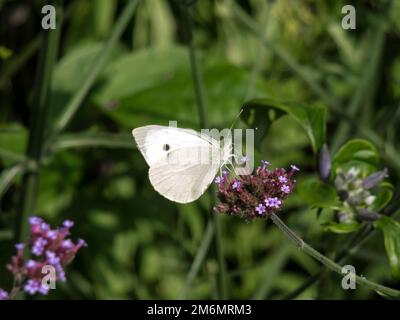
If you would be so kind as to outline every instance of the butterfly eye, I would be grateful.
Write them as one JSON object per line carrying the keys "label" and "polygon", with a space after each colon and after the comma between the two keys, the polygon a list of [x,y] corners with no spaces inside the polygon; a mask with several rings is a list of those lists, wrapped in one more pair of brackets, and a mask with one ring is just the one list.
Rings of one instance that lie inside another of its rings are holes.
{"label": "butterfly eye", "polygon": [[163,150],[166,151],[170,150],[170,148],[169,144],[165,144],[163,147]]}

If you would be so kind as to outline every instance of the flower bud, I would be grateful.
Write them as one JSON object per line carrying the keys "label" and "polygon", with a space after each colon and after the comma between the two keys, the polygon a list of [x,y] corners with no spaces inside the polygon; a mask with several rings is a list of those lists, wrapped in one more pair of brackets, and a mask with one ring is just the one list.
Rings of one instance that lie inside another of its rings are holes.
{"label": "flower bud", "polygon": [[319,164],[318,162],[319,173],[321,180],[326,181],[328,180],[330,175],[331,169],[331,161],[329,153],[328,147],[325,143],[320,151],[319,158]]}
{"label": "flower bud", "polygon": [[382,171],[375,172],[368,176],[364,179],[362,184],[365,189],[369,189],[374,187],[378,185],[381,181],[387,177],[388,177],[387,169],[386,168]]}
{"label": "flower bud", "polygon": [[359,219],[366,221],[372,222],[377,220],[380,218],[380,214],[370,210],[363,208],[359,208],[361,209],[357,209],[357,215]]}

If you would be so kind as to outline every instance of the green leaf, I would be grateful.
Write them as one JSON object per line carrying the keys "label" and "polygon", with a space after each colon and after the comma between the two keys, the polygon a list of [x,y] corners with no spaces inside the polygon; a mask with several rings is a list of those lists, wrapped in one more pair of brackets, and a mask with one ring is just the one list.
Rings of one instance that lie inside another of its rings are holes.
{"label": "green leaf", "polygon": [[278,118],[284,114],[287,114],[294,118],[306,132],[311,144],[313,151],[316,152],[321,148],[325,140],[326,122],[326,108],[321,106],[313,106],[303,105],[296,102],[286,102],[272,99],[267,99],[259,99],[250,101],[244,104],[244,108],[243,117],[248,125],[252,127],[256,127],[264,132],[268,127],[270,122]]}
{"label": "green leaf", "polygon": [[379,211],[381,210],[389,203],[393,196],[393,186],[391,183],[387,182],[383,182],[378,186],[378,190],[376,194],[376,198],[373,204],[373,210],[375,211]]}
{"label": "green leaf", "polygon": [[348,169],[353,166],[363,170],[366,175],[376,170],[379,163],[379,155],[378,151],[375,146],[366,140],[360,139],[355,139],[349,141],[340,148],[334,157],[333,162],[333,170],[334,174],[339,167],[344,169]]}
{"label": "green leaf", "polygon": [[152,89],[158,86],[167,84],[176,79],[177,75],[185,70],[189,64],[189,58],[187,54],[187,48],[176,46],[163,49],[144,49],[126,54],[112,62],[105,70],[104,78],[107,80],[96,91],[94,101],[101,106],[105,106],[111,101],[119,101],[124,98],[131,97],[146,90]]}
{"label": "green leaf", "polygon": [[0,175],[0,199],[12,183],[15,178],[24,171],[25,167],[24,165],[20,164],[11,167],[3,170]]}
{"label": "green leaf", "polygon": [[311,178],[301,182],[298,186],[297,190],[300,198],[309,205],[316,207],[325,208],[331,208],[339,206],[339,200],[335,189],[331,186],[322,182],[318,179],[314,178]]}
{"label": "green leaf", "polygon": [[322,225],[325,231],[328,231],[341,234],[351,233],[359,229],[361,225],[361,224],[357,222],[349,223],[340,223],[330,222]]}
{"label": "green leaf", "polygon": [[[190,70],[190,64],[186,48],[176,46],[163,49],[156,48],[146,49],[127,54],[114,62],[106,71],[106,77],[107,81],[94,92],[94,102],[110,117],[119,124],[127,128],[131,128],[150,123],[168,124],[168,120],[178,120],[178,126],[198,127],[197,108]],[[206,60],[199,58],[202,71],[207,105],[207,113],[211,127],[226,127],[231,124],[238,112],[238,106],[242,105],[244,92],[248,81],[248,71],[227,62],[225,58],[218,53]],[[266,84],[259,76],[255,84],[255,92],[259,95],[268,91]]]}
{"label": "green leaf", "polygon": [[28,135],[26,129],[18,124],[12,124],[5,127],[0,127],[0,157],[4,159],[6,166],[10,165],[15,162],[22,162],[25,158],[24,154],[26,149]]}
{"label": "green leaf", "polygon": [[[52,82],[52,90],[50,100],[49,116],[47,124],[50,126],[54,125],[56,120],[64,110],[72,97],[82,86],[84,82],[88,77],[93,67],[93,62],[103,50],[103,43],[99,42],[94,43],[89,43],[76,47],[65,55],[57,64],[54,71]],[[117,48],[113,49],[109,62],[113,60],[120,55],[121,50]],[[102,72],[100,76],[96,81],[96,83],[100,83]]]}
{"label": "green leaf", "polygon": [[384,235],[384,239],[385,247],[391,269],[392,275],[395,279],[400,279],[400,223],[397,221],[387,216],[383,216],[373,224],[382,231]]}

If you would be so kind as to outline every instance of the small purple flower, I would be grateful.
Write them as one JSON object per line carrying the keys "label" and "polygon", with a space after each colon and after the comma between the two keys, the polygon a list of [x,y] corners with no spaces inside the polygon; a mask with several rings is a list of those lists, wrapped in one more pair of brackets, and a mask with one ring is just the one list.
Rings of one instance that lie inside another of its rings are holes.
{"label": "small purple flower", "polygon": [[295,165],[290,165],[291,169],[294,171],[300,171],[300,169]]}
{"label": "small purple flower", "polygon": [[62,282],[65,282],[66,281],[66,277],[65,272],[62,266],[60,265],[62,264],[57,264],[59,265],[55,265],[56,270],[58,279]]}
{"label": "small purple flower", "polygon": [[25,266],[27,266],[25,267],[29,270],[33,270],[32,269],[36,268],[37,264],[38,263],[34,260],[31,259],[27,261]]}
{"label": "small purple flower", "polygon": [[50,287],[47,285],[42,285],[44,284],[40,285],[39,290],[38,288],[38,293],[42,294],[43,295],[47,295],[49,293]]}
{"label": "small purple flower", "polygon": [[60,263],[60,259],[54,252],[50,251],[46,251],[46,256],[48,260],[48,263],[54,266],[58,265]]}
{"label": "small purple flower", "polygon": [[72,228],[74,226],[74,222],[70,220],[66,220],[63,222],[63,226],[66,228]]}
{"label": "small purple flower", "polygon": [[242,183],[238,180],[236,180],[236,182],[235,180],[232,186],[232,187],[234,190],[238,190],[240,188],[241,184]]}
{"label": "small purple flower", "polygon": [[260,203],[260,204],[257,205],[255,210],[256,210],[258,214],[262,215],[266,210],[265,206],[264,205]]}
{"label": "small purple flower", "polygon": [[37,280],[29,279],[25,285],[24,287],[24,291],[29,294],[32,295],[38,292],[41,286],[40,282]]}
{"label": "small purple flower", "polygon": [[49,239],[53,240],[57,239],[58,235],[58,231],[56,230],[50,230],[46,233],[48,234],[46,234]]}
{"label": "small purple flower", "polygon": [[284,176],[279,176],[278,179],[280,183],[286,183],[287,182],[287,178]]}
{"label": "small purple flower", "polygon": [[270,162],[269,162],[265,160],[261,160],[262,164],[262,165],[264,168],[270,165]]}
{"label": "small purple flower", "polygon": [[32,250],[32,253],[36,255],[37,256],[39,256],[43,254],[44,248],[46,246],[47,242],[47,240],[41,237],[38,237],[34,243]]}
{"label": "small purple flower", "polygon": [[0,300],[8,300],[9,298],[9,296],[7,292],[1,288],[0,289]]}
{"label": "small purple flower", "polygon": [[24,249],[25,245],[23,243],[19,243],[15,245],[15,248],[19,251]]}
{"label": "small purple flower", "polygon": [[228,172],[224,170],[223,172],[222,170],[222,176],[225,178],[227,178],[229,173]]}
{"label": "small purple flower", "polygon": [[215,179],[215,183],[218,184],[224,183],[222,182],[224,181],[223,178],[221,176],[217,176]]}
{"label": "small purple flower", "polygon": [[290,192],[290,187],[286,185],[284,185],[281,187],[281,191],[287,194],[291,193]]}
{"label": "small purple flower", "polygon": [[40,227],[42,231],[46,231],[50,230],[50,225],[44,222],[43,221],[40,225]]}
{"label": "small purple flower", "polygon": [[273,197],[271,198],[267,198],[265,201],[267,207],[275,208],[279,208],[281,204],[281,199],[280,201],[277,197]]}
{"label": "small purple flower", "polygon": [[73,242],[69,239],[65,240],[64,240],[61,245],[62,248],[66,249],[70,249],[74,247],[74,246]]}
{"label": "small purple flower", "polygon": [[246,155],[242,157],[241,160],[242,163],[247,163],[249,161],[249,157]]}
{"label": "small purple flower", "polygon": [[43,220],[41,218],[34,216],[32,217],[30,217],[29,220],[29,224],[32,225],[39,225]]}
{"label": "small purple flower", "polygon": [[82,247],[87,247],[88,245],[86,241],[82,239],[78,239],[78,241],[77,246]]}

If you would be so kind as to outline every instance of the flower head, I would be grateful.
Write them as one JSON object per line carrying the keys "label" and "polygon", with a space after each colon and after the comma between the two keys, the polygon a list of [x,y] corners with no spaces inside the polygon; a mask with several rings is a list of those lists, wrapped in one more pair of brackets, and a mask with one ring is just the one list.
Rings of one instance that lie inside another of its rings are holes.
{"label": "flower head", "polygon": [[277,168],[273,170],[268,170],[269,162],[263,161],[261,166],[258,167],[252,175],[241,175],[232,179],[226,178],[227,185],[223,184],[217,184],[218,189],[217,196],[220,202],[214,209],[215,212],[239,216],[248,220],[251,220],[257,217],[267,217],[273,213],[279,211],[282,207],[283,202],[294,189],[294,184],[293,175],[295,171],[292,169],[287,171],[283,168]]}
{"label": "flower head", "polygon": [[[87,246],[86,242],[80,238],[75,244],[69,237],[70,231],[74,224],[73,221],[69,220],[64,221],[62,227],[54,229],[40,217],[30,217],[29,221],[31,229],[30,240],[26,243],[16,245],[17,250],[17,254],[11,258],[11,262],[7,265],[7,269],[12,272],[15,278],[23,282],[23,290],[27,293],[31,295],[38,293],[44,295],[48,294],[49,290],[48,286],[42,286],[42,280],[43,277],[42,268],[47,265],[51,265],[56,269],[56,281],[66,281],[65,267],[72,262],[80,248]],[[25,247],[35,257],[28,260],[24,258],[24,251]],[[2,294],[5,298],[5,293],[0,290],[0,300]]]}

